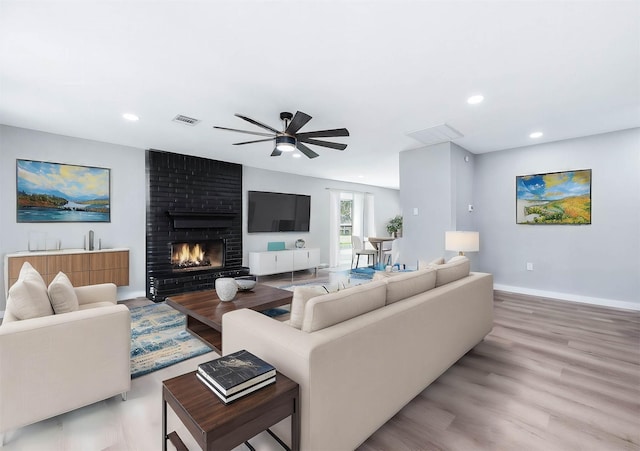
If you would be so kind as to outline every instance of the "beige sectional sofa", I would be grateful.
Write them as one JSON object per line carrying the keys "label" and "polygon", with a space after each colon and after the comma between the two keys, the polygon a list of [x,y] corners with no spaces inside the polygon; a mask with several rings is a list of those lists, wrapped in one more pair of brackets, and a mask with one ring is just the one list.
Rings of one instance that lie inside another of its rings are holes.
{"label": "beige sectional sofa", "polygon": [[116,286],[111,283],[74,288],[61,272],[47,288],[41,276],[26,262],[17,281],[9,291],[6,310],[0,329],[0,448],[5,432],[120,394],[125,394],[130,388],[130,313],[126,305],[117,305]]}
{"label": "beige sectional sofa", "polygon": [[[241,349],[247,349],[276,366],[278,370],[300,384],[301,406],[301,444],[303,450],[350,450],[358,446],[491,331],[493,319],[493,280],[490,274],[470,272],[467,258],[459,258],[449,263],[412,272],[402,273],[336,292],[299,300],[295,291],[290,322],[281,322],[246,308],[223,316],[223,353],[227,354]],[[288,441],[289,426],[286,420],[275,427],[277,433]]]}

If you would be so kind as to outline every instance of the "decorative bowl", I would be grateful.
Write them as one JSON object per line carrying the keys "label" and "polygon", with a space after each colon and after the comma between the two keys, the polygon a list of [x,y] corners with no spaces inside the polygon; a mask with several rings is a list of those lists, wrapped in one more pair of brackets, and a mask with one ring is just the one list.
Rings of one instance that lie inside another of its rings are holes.
{"label": "decorative bowl", "polygon": [[256,280],[251,277],[239,277],[235,279],[239,291],[248,291],[252,290],[255,286],[256,284]]}

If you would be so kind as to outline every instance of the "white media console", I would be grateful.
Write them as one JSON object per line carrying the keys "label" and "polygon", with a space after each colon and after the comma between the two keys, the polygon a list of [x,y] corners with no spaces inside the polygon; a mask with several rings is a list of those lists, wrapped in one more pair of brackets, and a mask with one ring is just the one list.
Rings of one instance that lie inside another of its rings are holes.
{"label": "white media console", "polygon": [[316,270],[320,263],[320,249],[312,248],[303,248],[299,249],[290,249],[274,251],[256,252],[249,252],[249,262],[250,272],[252,275],[259,276],[290,272],[298,271],[312,268]]}

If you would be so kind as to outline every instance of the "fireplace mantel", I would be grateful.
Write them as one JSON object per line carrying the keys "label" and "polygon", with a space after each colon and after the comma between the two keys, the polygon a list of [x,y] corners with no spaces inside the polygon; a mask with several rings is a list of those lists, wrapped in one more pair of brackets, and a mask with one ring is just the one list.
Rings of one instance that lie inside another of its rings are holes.
{"label": "fireplace mantel", "polygon": [[174,229],[195,228],[227,228],[232,226],[236,214],[232,212],[228,212],[178,211],[167,211],[167,215],[172,219]]}

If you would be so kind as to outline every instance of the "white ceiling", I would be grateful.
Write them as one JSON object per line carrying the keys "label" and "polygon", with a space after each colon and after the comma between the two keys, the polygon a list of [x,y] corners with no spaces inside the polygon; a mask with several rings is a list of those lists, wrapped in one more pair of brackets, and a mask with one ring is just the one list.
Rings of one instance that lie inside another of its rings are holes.
{"label": "white ceiling", "polygon": [[[465,135],[453,141],[475,154],[640,126],[640,1],[461,1],[343,0],[75,1],[0,0],[0,123],[141,148],[153,148],[240,163],[261,168],[387,187],[398,187],[398,152],[423,146],[408,133],[445,123]],[[270,142],[238,146],[231,146],[252,136],[212,129],[213,125],[261,131],[233,115],[238,112],[280,129],[279,112],[300,110],[314,117],[301,131],[346,127],[352,136],[334,140],[349,144],[345,152],[313,147],[321,156],[315,159],[269,156],[273,147]],[[170,121],[179,113],[203,121],[193,128]],[[481,92],[486,100],[478,105],[467,105],[466,98]],[[120,116],[127,111],[139,115],[140,122],[127,122]],[[538,129],[545,135],[534,141],[527,136]]]}

